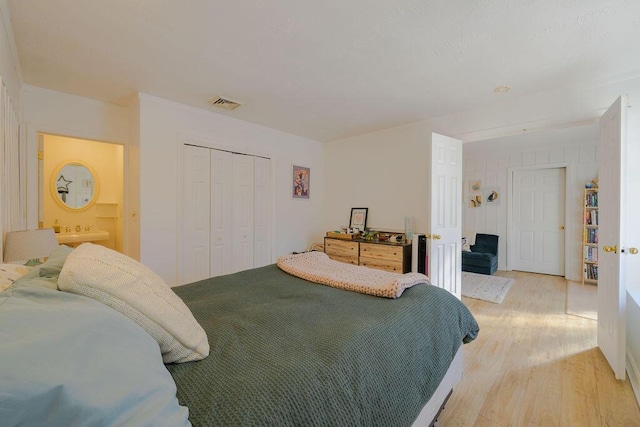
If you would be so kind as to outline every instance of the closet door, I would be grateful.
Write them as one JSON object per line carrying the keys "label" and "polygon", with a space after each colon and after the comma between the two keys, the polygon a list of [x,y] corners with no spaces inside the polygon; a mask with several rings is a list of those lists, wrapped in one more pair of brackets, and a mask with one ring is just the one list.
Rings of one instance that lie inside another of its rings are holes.
{"label": "closet door", "polygon": [[233,252],[234,244],[233,227],[234,205],[233,171],[234,165],[234,154],[224,151],[207,149],[211,154],[211,202],[210,206],[211,218],[211,238],[210,278],[234,272]]}
{"label": "closet door", "polygon": [[189,283],[209,277],[210,239],[210,149],[185,145],[183,155],[182,212],[182,257],[179,270],[179,280],[181,284]]}
{"label": "closet door", "polygon": [[254,162],[254,157],[249,155],[233,154],[233,224],[232,228],[233,250],[233,272],[249,269],[254,267]]}
{"label": "closet door", "polygon": [[255,183],[254,188],[255,192],[254,203],[254,212],[255,216],[254,221],[254,267],[259,267],[271,264],[271,198],[270,185],[271,181],[270,174],[270,160],[262,157],[255,157]]}

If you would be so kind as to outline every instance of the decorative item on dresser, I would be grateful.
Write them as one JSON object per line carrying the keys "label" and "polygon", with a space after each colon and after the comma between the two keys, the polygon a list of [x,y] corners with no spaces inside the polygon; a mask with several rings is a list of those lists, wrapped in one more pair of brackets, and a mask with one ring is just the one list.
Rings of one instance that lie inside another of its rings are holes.
{"label": "decorative item on dresser", "polygon": [[397,242],[373,240],[366,240],[358,238],[353,240],[346,240],[336,237],[332,237],[328,235],[325,239],[324,248],[325,252],[331,259],[342,262],[369,267],[392,272],[403,273],[407,273],[411,271],[411,264],[412,244],[403,240],[402,242]]}
{"label": "decorative item on dresser", "polygon": [[351,213],[349,227],[351,229],[356,229],[359,231],[363,231],[366,229],[366,225],[368,212],[368,208],[352,208]]}
{"label": "decorative item on dresser", "polygon": [[587,187],[584,189],[583,202],[583,246],[582,268],[583,272],[582,277],[582,283],[592,283],[597,284],[598,278],[598,226],[599,222],[598,207],[598,187]]}

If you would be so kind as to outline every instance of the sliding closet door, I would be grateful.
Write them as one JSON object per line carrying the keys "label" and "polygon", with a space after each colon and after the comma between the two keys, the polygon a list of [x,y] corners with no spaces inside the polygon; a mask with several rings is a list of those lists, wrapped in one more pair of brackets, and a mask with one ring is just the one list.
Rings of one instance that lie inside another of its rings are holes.
{"label": "sliding closet door", "polygon": [[232,228],[233,248],[233,272],[249,269],[254,267],[254,247],[253,249],[254,238],[254,157],[249,155],[233,154],[233,224]]}
{"label": "sliding closet door", "polygon": [[181,233],[182,251],[180,262],[180,283],[183,284],[265,265],[271,264],[271,181],[270,160],[263,158],[200,147],[185,145],[183,153],[183,174],[181,215],[182,221]]}
{"label": "sliding closet door", "polygon": [[271,198],[270,185],[271,181],[270,174],[270,160],[262,157],[255,157],[255,183],[254,188],[255,192],[254,201],[255,204],[254,209],[255,214],[254,223],[254,267],[259,267],[267,265],[271,263]]}
{"label": "sliding closet door", "polygon": [[182,220],[182,257],[179,270],[181,284],[189,283],[209,277],[210,237],[210,150],[205,148],[184,145],[183,154],[183,172],[181,216]]}
{"label": "sliding closet door", "polygon": [[233,235],[234,195],[233,180],[234,154],[224,151],[207,149],[211,154],[211,204],[210,208],[211,216],[211,245],[210,276],[213,277],[234,272]]}

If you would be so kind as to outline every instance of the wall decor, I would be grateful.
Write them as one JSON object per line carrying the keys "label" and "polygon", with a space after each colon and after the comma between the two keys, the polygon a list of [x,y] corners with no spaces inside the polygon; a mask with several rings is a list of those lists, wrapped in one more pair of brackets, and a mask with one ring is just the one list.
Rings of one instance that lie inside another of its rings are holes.
{"label": "wall decor", "polygon": [[472,193],[482,193],[482,185],[481,180],[470,180],[469,183],[469,192]]}
{"label": "wall decor", "polygon": [[479,195],[472,194],[468,196],[468,200],[469,202],[468,207],[473,208],[477,208],[482,206],[483,196]]}
{"label": "wall decor", "polygon": [[496,187],[487,187],[484,192],[484,200],[487,204],[488,205],[500,205],[501,201],[501,191],[500,187],[494,186]]}
{"label": "wall decor", "polygon": [[292,199],[310,199],[310,168],[296,165],[292,165]]}
{"label": "wall decor", "polygon": [[368,208],[351,208],[351,214],[350,219],[349,228],[353,229],[356,228],[360,231],[364,231],[366,229],[366,225],[368,210]]}
{"label": "wall decor", "polygon": [[92,206],[97,200],[99,193],[99,186],[98,177],[95,171],[88,165],[79,161],[68,161],[58,166],[54,171],[50,180],[50,188],[53,199],[62,207],[68,210],[79,211],[85,210]]}

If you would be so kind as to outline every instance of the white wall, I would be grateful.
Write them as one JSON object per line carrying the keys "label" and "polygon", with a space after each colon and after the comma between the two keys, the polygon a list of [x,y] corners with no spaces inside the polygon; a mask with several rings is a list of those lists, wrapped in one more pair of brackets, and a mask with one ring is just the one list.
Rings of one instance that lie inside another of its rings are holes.
{"label": "white wall", "polygon": [[469,180],[481,180],[483,187],[497,186],[501,188],[502,200],[500,204],[473,208],[464,203],[463,212],[463,228],[478,232],[499,235],[499,269],[503,270],[507,269],[507,209],[509,201],[509,195],[507,191],[508,169],[525,166],[570,165],[570,173],[566,175],[568,185],[566,212],[570,221],[565,225],[565,238],[569,256],[566,260],[565,275],[571,280],[580,280],[582,237],[582,192],[584,184],[597,176],[597,125],[590,125],[575,129],[564,129],[502,138],[493,140],[463,144],[464,194],[468,194]]}
{"label": "white wall", "polygon": [[[129,134],[129,111],[127,107],[110,104],[95,100],[62,93],[28,85],[23,85],[21,94],[23,115],[26,130],[23,135],[26,139],[27,153],[26,178],[27,184],[27,228],[38,228],[38,167],[37,156],[39,132],[127,145]],[[125,253],[129,254],[130,240],[138,237],[127,232],[128,225],[126,220],[124,226],[125,239],[124,246]],[[124,155],[127,163],[127,150],[125,146]],[[127,203],[125,199],[125,208]]]}
{"label": "white wall", "polygon": [[[140,250],[140,260],[151,268],[171,285],[178,284],[178,233],[180,201],[179,187],[181,146],[185,142],[251,154],[263,155],[272,159],[274,206],[273,261],[279,256],[294,251],[305,250],[312,242],[321,240],[324,230],[323,224],[324,210],[323,146],[318,142],[235,119],[216,113],[141,94],[140,99]],[[310,200],[295,200],[291,198],[291,163],[311,168]]]}
{"label": "white wall", "polygon": [[428,228],[428,198],[429,170],[428,165],[431,131],[424,122],[412,124],[340,140],[325,144],[325,175],[327,200],[324,225],[325,230],[335,230],[343,226],[348,226],[352,207],[368,207],[367,228],[381,230],[404,231],[404,216],[415,216],[414,232],[425,232]]}

